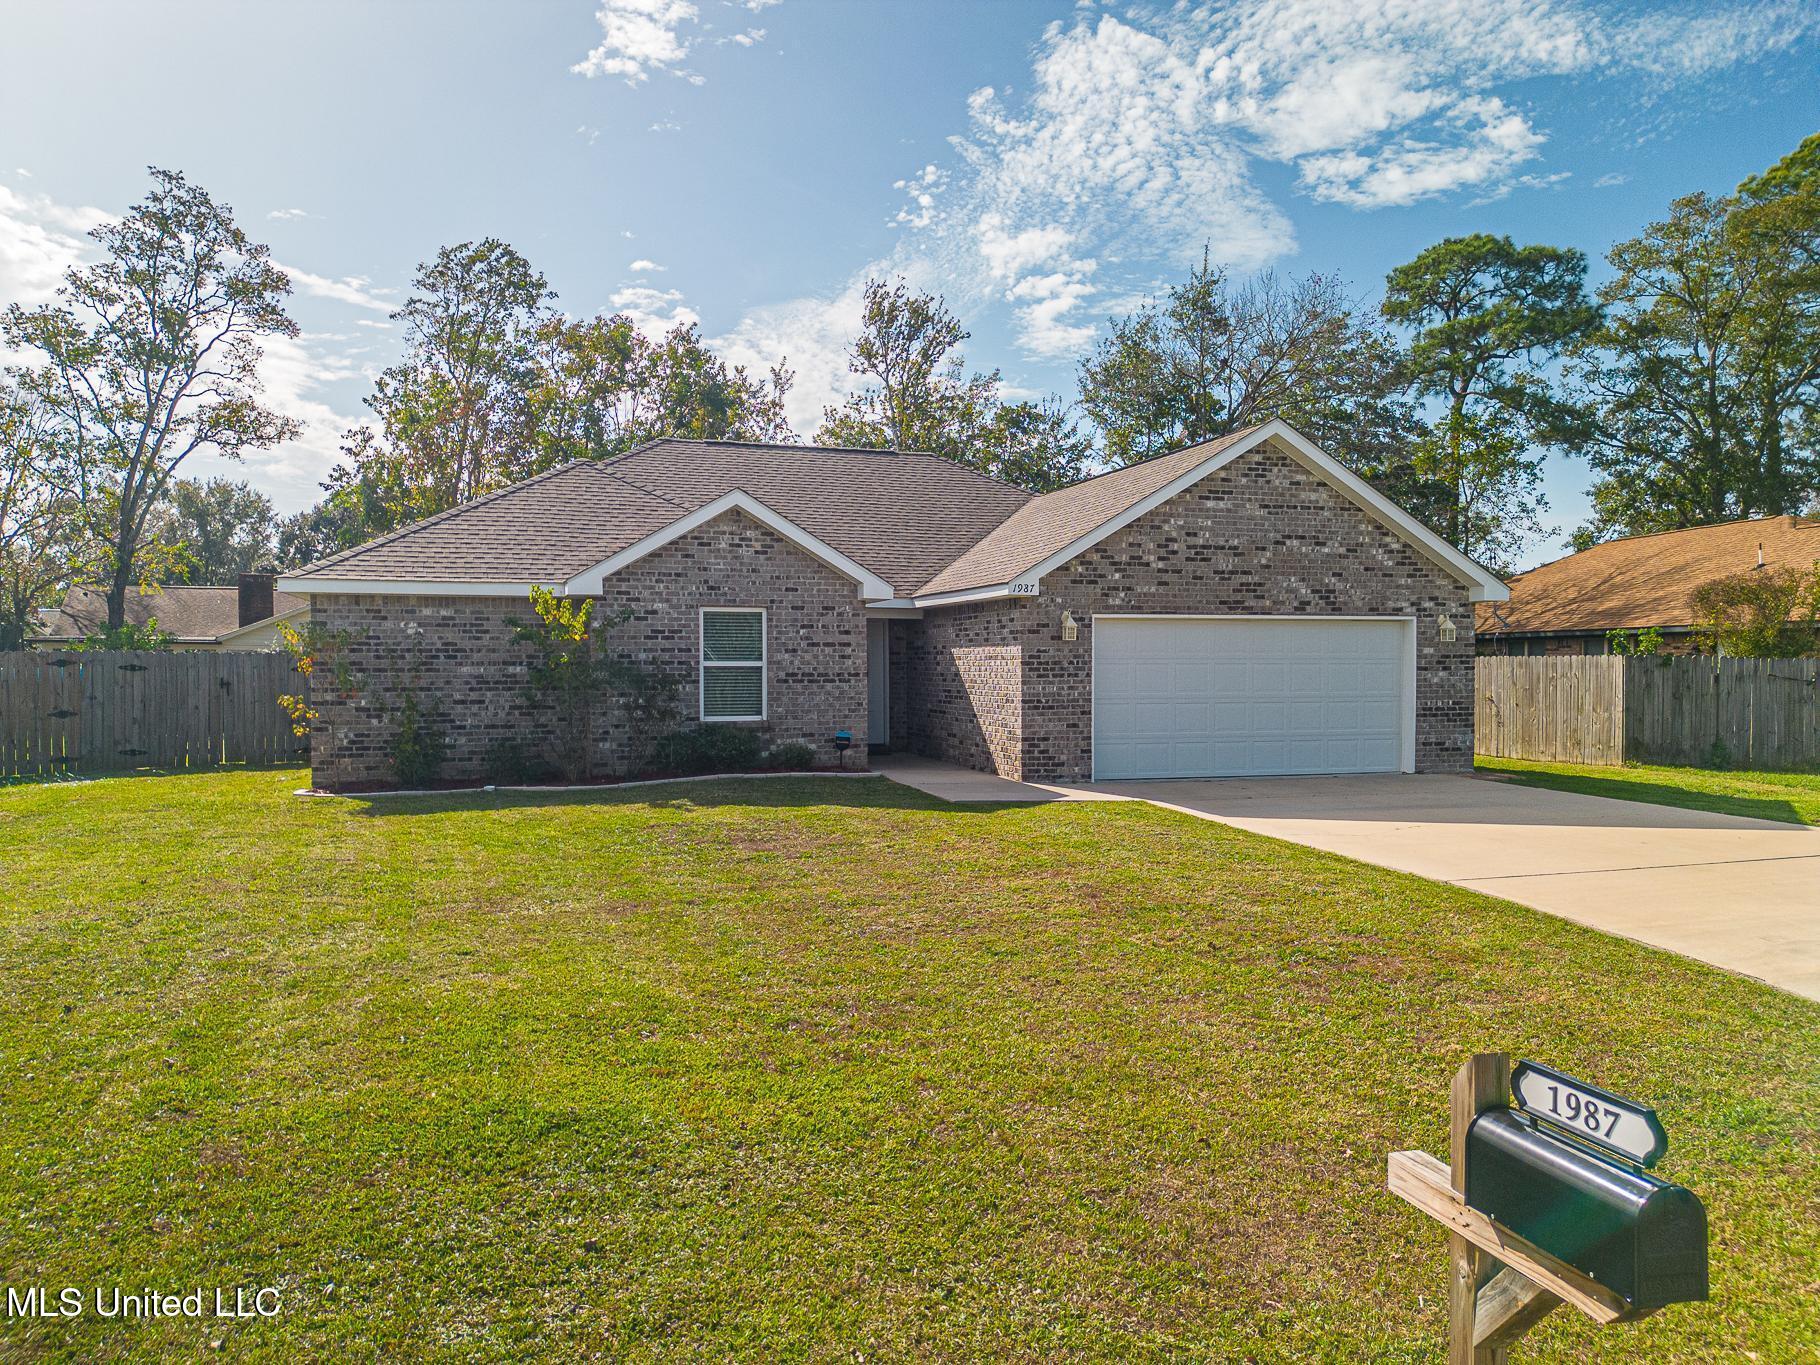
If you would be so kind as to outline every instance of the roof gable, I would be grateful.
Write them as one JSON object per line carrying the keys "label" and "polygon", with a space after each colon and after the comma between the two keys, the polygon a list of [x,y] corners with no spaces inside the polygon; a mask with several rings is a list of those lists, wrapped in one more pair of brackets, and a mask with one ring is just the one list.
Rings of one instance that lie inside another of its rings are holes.
{"label": "roof gable", "polygon": [[1019,582],[1030,584],[1191,487],[1240,456],[1267,443],[1283,451],[1469,588],[1473,601],[1503,600],[1508,594],[1502,583],[1282,420],[1272,420],[1202,444],[1078,483],[1032,500],[919,590],[915,599],[930,604]]}

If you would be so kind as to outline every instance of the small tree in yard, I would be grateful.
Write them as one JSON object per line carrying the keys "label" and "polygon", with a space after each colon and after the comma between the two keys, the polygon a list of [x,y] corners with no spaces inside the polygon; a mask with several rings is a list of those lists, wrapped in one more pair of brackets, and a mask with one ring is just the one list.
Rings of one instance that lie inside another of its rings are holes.
{"label": "small tree in yard", "polygon": [[1820,640],[1820,568],[1808,570],[1784,569],[1755,569],[1702,585],[1693,595],[1693,604],[1708,647],[1728,656],[1740,658],[1794,658],[1816,653]]}
{"label": "small tree in yard", "polygon": [[[603,695],[614,695],[627,712],[635,733],[652,734],[670,708],[675,685],[624,659],[616,658],[595,647],[592,599],[567,599],[541,587],[531,590],[530,601],[536,620],[512,623],[516,637],[534,650],[526,696],[534,702],[551,706],[557,726],[553,757],[566,779],[581,783],[593,777],[596,708]],[[602,628],[625,621],[623,613]]]}

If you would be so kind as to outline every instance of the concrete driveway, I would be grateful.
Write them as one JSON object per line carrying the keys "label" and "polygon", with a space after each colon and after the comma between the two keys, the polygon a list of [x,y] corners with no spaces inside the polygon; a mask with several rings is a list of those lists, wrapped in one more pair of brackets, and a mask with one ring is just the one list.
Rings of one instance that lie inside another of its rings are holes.
{"label": "concrete driveway", "polygon": [[1797,994],[1820,1000],[1820,829],[1546,790],[1479,778],[1414,775],[1342,777],[1108,782],[1080,790],[1139,799],[1237,827],[1503,897],[1561,917],[1756,977]]}

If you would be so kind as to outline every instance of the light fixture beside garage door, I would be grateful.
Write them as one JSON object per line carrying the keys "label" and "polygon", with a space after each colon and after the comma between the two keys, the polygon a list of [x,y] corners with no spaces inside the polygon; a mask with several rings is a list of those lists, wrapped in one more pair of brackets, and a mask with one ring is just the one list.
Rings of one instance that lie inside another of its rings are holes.
{"label": "light fixture beside garage door", "polygon": [[1068,642],[1076,641],[1078,637],[1078,624],[1070,611],[1064,610],[1061,621],[1061,637],[1063,641]]}
{"label": "light fixture beside garage door", "polygon": [[1457,637],[1457,629],[1451,617],[1443,615],[1438,618],[1438,627],[1439,639],[1444,643],[1453,643]]}

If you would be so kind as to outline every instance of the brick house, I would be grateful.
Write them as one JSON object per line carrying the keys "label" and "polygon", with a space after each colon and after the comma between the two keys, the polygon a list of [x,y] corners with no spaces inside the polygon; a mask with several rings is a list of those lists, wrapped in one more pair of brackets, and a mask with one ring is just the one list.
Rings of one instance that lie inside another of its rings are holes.
{"label": "brick house", "polygon": [[[525,693],[526,653],[511,632],[534,585],[602,601],[606,648],[675,679],[684,721],[757,727],[771,744],[801,740],[830,762],[835,731],[853,735],[849,764],[873,750],[903,749],[1026,780],[1469,769],[1472,760],[1473,604],[1505,597],[1500,583],[1283,422],[1275,421],[1038,496],[924,453],[660,439],[613,460],[573,463],[313,565],[281,580],[344,645],[364,688],[347,698],[313,678],[322,724],[311,754],[319,786],[383,781],[396,700],[409,688],[439,715],[451,738],[450,777],[487,777],[488,750],[502,740],[547,741],[549,720]],[[609,718],[596,735],[602,769],[624,771],[633,744],[624,721]]]}
{"label": "brick house", "polygon": [[1512,577],[1508,601],[1487,600],[1476,609],[1478,652],[1496,655],[1594,655],[1608,653],[1610,632],[1661,631],[1663,653],[1695,653],[1701,645],[1692,598],[1703,585],[1741,573],[1788,568],[1807,571],[1820,565],[1820,521],[1811,516],[1776,515],[1607,541]]}

